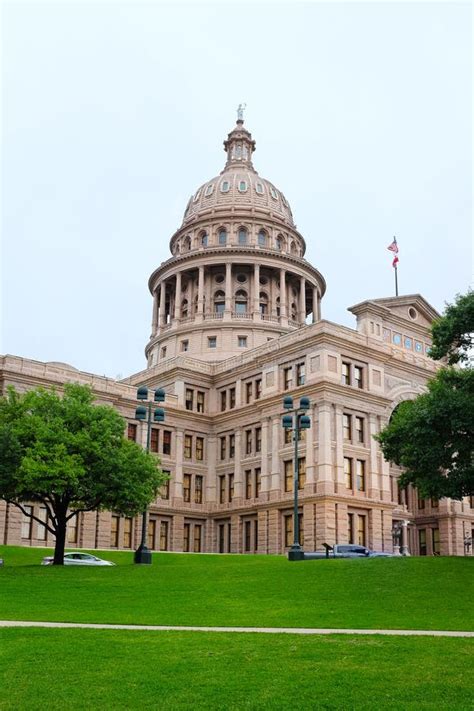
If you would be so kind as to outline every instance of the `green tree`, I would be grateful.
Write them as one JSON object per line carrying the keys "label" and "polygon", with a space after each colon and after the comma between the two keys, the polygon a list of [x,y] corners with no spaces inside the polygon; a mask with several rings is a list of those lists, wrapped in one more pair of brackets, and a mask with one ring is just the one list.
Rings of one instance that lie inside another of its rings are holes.
{"label": "green tree", "polygon": [[48,514],[46,527],[56,538],[54,565],[63,565],[68,520],[83,511],[108,509],[124,515],[133,516],[144,510],[156,496],[160,486],[166,478],[158,466],[157,459],[124,437],[125,421],[112,407],[94,404],[90,387],[67,383],[62,398],[54,390],[36,389],[20,395],[9,387],[6,397],[0,399],[0,497],[19,508],[25,515],[29,515],[24,502],[41,502]]}
{"label": "green tree", "polygon": [[[428,392],[411,401],[402,402],[395,410],[389,424],[377,437],[386,460],[404,467],[405,471],[401,478],[401,485],[414,484],[423,496],[460,498],[474,494],[474,371],[471,367],[457,368],[448,367],[440,370],[428,384]],[[474,330],[474,292],[470,291],[466,294],[458,296],[454,304],[448,306],[444,315],[432,325],[432,347],[429,354],[436,360],[447,358],[449,364],[463,363],[469,365],[469,350],[472,346]]]}
{"label": "green tree", "polygon": [[473,348],[474,328],[474,292],[470,290],[464,295],[460,295],[456,297],[455,303],[447,306],[444,316],[435,322],[432,327],[432,346],[430,350],[430,356],[437,361],[446,357],[450,365],[460,362],[465,362],[469,360],[469,350]]}

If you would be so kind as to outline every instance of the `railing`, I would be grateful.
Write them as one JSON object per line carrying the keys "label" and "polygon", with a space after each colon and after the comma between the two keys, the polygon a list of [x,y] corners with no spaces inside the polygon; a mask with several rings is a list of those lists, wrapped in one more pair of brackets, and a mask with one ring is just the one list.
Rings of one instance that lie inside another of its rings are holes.
{"label": "railing", "polygon": [[252,320],[253,316],[251,313],[244,313],[232,312],[232,319],[243,319]]}

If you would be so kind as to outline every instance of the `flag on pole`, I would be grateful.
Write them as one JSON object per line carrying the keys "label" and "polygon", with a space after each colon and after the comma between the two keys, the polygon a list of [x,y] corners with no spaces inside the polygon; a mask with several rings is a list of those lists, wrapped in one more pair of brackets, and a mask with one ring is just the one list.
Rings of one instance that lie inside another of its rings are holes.
{"label": "flag on pole", "polygon": [[392,262],[392,266],[395,268],[399,261],[398,254],[399,251],[397,241],[395,237],[394,236],[392,243],[386,248],[393,253],[394,253],[394,257]]}

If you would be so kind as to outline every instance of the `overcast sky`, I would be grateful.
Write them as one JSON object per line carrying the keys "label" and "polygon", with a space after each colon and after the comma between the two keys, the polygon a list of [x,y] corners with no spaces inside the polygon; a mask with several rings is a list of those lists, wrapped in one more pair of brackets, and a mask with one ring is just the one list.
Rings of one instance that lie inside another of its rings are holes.
{"label": "overcast sky", "polygon": [[174,4],[93,2],[33,3],[3,3],[2,187],[3,291],[1,352],[46,361],[65,361],[85,371],[123,377],[145,367],[144,348],[150,333],[152,302],[146,283],[151,272],[169,256],[168,239],[179,226],[188,199],[198,186],[223,170],[225,155],[222,142],[235,123],[237,103],[247,102],[245,122],[257,143],[254,166],[281,189],[291,204],[296,224],[308,243],[306,256],[327,279],[327,292],[322,304],[322,317],[350,326],[355,324],[346,307],[369,298],[391,296],[394,291],[389,243],[396,234],[400,247],[399,293],[420,293],[438,310],[469,286],[472,267],[472,31],[470,3],[302,3]]}

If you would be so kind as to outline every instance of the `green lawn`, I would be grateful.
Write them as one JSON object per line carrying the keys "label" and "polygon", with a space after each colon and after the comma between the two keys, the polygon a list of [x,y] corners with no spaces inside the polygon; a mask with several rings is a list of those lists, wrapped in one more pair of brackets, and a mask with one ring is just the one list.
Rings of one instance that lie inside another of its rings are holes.
{"label": "green lawn", "polygon": [[304,637],[291,635],[245,634],[164,633],[82,630],[0,629],[1,710],[125,709],[370,709],[422,710],[427,709],[471,710],[473,706],[472,665],[474,641],[463,639],[373,637]]}
{"label": "green lawn", "polygon": [[0,547],[6,565],[0,571],[0,619],[11,619],[144,624],[314,627],[435,629],[474,630],[474,608],[472,604],[472,592],[474,588],[474,558],[412,558],[355,560],[328,560],[291,563],[279,556],[225,556],[173,554],[154,554],[152,566],[133,566],[131,553],[109,552],[99,554],[120,564],[112,568],[43,567],[38,564],[47,552],[43,549]]}

